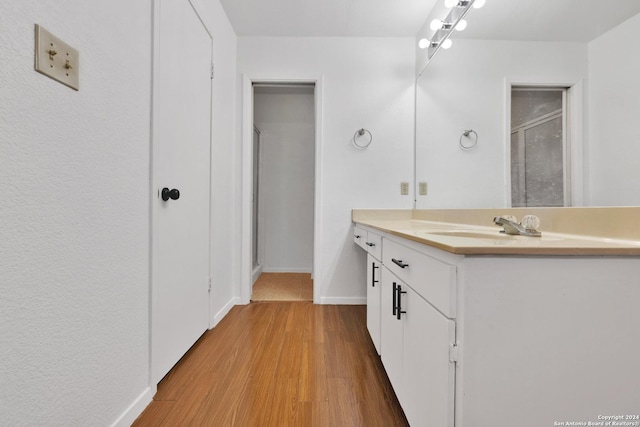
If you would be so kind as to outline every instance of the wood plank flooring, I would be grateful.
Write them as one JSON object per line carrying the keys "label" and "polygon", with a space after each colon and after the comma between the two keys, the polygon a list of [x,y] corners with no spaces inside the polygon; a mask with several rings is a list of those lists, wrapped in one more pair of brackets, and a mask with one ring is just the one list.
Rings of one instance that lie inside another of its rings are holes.
{"label": "wood plank flooring", "polygon": [[313,281],[310,273],[262,273],[253,285],[251,301],[313,301]]}
{"label": "wood plank flooring", "polygon": [[161,382],[153,401],[133,424],[137,427],[148,426],[360,426],[394,427],[408,425],[366,330],[366,310],[364,306],[339,306],[315,305],[305,302],[264,302],[234,307],[218,326],[204,335]]}

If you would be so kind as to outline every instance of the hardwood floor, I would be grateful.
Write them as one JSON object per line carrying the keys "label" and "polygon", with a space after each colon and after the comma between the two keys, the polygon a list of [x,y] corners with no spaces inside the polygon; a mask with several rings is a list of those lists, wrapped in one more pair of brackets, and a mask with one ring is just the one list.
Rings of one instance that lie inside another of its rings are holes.
{"label": "hardwood floor", "polygon": [[364,306],[338,306],[316,305],[305,302],[266,302],[234,307],[218,326],[204,335],[161,382],[153,401],[133,424],[137,427],[148,426],[372,426],[388,427],[408,425],[366,330],[366,312]]}
{"label": "hardwood floor", "polygon": [[313,301],[313,281],[310,273],[262,273],[253,285],[251,301]]}

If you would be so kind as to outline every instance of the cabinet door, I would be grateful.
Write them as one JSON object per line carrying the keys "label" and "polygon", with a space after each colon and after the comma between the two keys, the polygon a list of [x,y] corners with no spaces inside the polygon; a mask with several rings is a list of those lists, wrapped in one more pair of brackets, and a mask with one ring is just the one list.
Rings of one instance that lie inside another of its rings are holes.
{"label": "cabinet door", "polygon": [[400,284],[404,285],[401,281],[396,278],[387,268],[383,266],[381,279],[382,283],[381,292],[381,358],[390,381],[399,400],[402,406],[403,399],[402,392],[402,371],[403,321],[398,320],[395,314],[394,305],[395,296],[394,287]]}
{"label": "cabinet door", "polygon": [[380,344],[381,320],[381,283],[380,279],[381,273],[381,263],[368,253],[367,260],[367,327],[377,352],[379,354],[381,353]]}
{"label": "cabinet door", "polygon": [[450,362],[449,355],[450,344],[455,342],[455,324],[453,320],[447,319],[414,291],[403,286],[402,290],[407,292],[401,297],[402,309],[407,313],[402,314],[404,326],[403,371],[403,393],[405,398],[401,403],[411,426],[446,427],[453,427],[454,415],[454,394],[455,364]]}

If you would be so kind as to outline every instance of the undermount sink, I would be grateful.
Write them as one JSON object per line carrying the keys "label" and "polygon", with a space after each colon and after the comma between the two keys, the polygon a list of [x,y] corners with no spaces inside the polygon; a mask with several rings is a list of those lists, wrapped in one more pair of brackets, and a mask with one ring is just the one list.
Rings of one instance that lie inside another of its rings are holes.
{"label": "undermount sink", "polygon": [[428,234],[444,236],[451,237],[459,237],[481,239],[512,239],[516,236],[507,235],[498,231],[492,232],[473,231],[465,230],[449,230],[447,231],[437,231],[429,232]]}

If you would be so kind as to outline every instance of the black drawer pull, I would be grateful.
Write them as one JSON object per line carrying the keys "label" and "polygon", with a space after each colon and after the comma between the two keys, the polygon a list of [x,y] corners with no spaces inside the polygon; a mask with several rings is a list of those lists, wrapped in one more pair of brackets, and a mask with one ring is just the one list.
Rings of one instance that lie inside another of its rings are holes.
{"label": "black drawer pull", "polygon": [[392,305],[393,311],[392,309],[393,316],[396,316],[397,304],[397,290],[398,286],[397,286],[396,282],[393,282],[393,290],[392,288],[393,294],[393,301]]}
{"label": "black drawer pull", "polygon": [[407,293],[406,291],[402,291],[402,286],[398,284],[397,289],[397,304],[396,315],[398,320],[401,320],[401,316],[402,314],[406,314],[406,311],[402,311],[402,308],[401,295]]}
{"label": "black drawer pull", "polygon": [[370,247],[374,247],[375,245],[375,243],[367,242],[366,241],[366,245]]}
{"label": "black drawer pull", "polygon": [[401,268],[405,269],[404,268],[409,266],[410,265],[402,262],[404,261],[393,258],[392,257],[392,262]]}
{"label": "black drawer pull", "polygon": [[375,279],[375,270],[379,268],[380,267],[376,266],[374,262],[372,262],[372,287],[375,287],[375,284],[378,283],[379,283],[379,281]]}

